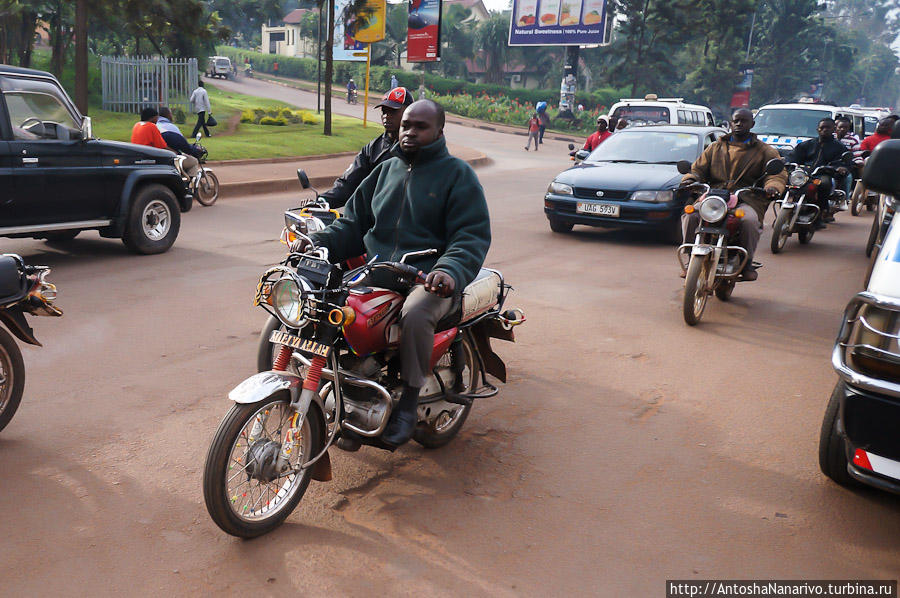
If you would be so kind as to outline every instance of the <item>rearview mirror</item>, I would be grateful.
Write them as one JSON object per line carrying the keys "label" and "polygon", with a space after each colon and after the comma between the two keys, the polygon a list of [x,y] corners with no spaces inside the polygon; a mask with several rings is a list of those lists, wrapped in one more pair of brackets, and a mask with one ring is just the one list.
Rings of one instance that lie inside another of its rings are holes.
{"label": "rearview mirror", "polygon": [[679,173],[683,175],[691,172],[692,168],[692,163],[686,160],[681,160],[677,162],[676,167]]}
{"label": "rearview mirror", "polygon": [[196,135],[196,141],[199,143],[202,137],[202,133],[198,132]]}
{"label": "rearview mirror", "polygon": [[854,157],[853,152],[848,151],[843,153],[841,157],[841,160],[844,164],[851,165]]}
{"label": "rearview mirror", "polygon": [[302,188],[304,189],[308,189],[311,187],[309,179],[307,175],[303,169],[297,169],[297,175]]}
{"label": "rearview mirror", "polygon": [[900,159],[900,140],[885,140],[878,145],[866,162],[863,174],[863,184],[868,190],[880,193],[895,195],[900,194],[900,170],[896,167]]}
{"label": "rearview mirror", "polygon": [[90,117],[84,116],[81,125],[81,139],[84,140],[93,139],[92,126],[92,121]]}
{"label": "rearview mirror", "polygon": [[776,175],[784,171],[785,164],[780,158],[774,158],[767,162],[765,169],[765,175]]}
{"label": "rearview mirror", "polygon": [[568,145],[568,149],[570,150],[574,150],[575,149],[575,145],[573,143],[569,143]]}

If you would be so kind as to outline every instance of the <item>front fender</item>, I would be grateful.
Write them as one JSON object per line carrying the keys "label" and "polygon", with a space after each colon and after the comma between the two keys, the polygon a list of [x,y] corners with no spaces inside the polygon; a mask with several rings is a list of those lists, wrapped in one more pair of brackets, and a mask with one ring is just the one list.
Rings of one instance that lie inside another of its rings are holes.
{"label": "front fender", "polygon": [[293,403],[299,394],[303,381],[301,377],[284,372],[266,371],[254,375],[246,379],[229,392],[228,399],[240,404],[250,404],[259,402],[279,392],[287,390],[290,394]]}
{"label": "front fender", "polygon": [[694,256],[706,256],[712,254],[715,249],[715,247],[711,245],[703,245],[697,244],[692,248],[691,255]]}

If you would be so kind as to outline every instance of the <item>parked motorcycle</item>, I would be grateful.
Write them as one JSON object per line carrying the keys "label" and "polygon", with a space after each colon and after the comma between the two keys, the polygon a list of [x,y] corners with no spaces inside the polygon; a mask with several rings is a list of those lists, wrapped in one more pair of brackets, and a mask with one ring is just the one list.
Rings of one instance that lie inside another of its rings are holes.
{"label": "parked motorcycle", "polygon": [[[698,200],[685,206],[685,212],[689,214],[697,211],[701,220],[693,243],[683,243],[675,252],[685,278],[683,298],[683,316],[686,323],[693,326],[700,322],[706,306],[709,295],[714,294],[722,301],[728,301],[749,257],[747,250],[733,243],[738,231],[739,220],[744,216],[742,209],[737,207],[740,198],[746,193],[764,194],[765,190],[756,186],[740,189],[733,194],[721,189],[712,189],[706,183],[695,183],[682,188],[684,192],[701,193]],[[777,174],[783,170],[785,164],[777,158],[767,162],[764,176]],[[680,161],[676,167],[682,175],[691,171],[690,161]],[[757,268],[761,264],[753,263]]]}
{"label": "parked motorcycle", "polygon": [[192,145],[198,152],[198,160],[200,164],[195,174],[191,175],[184,168],[185,155],[180,154],[176,155],[175,162],[176,167],[181,175],[186,188],[198,201],[202,206],[211,206],[216,202],[219,191],[219,182],[213,170],[204,166],[209,151],[200,143],[203,134],[198,132],[196,136],[196,143]]}
{"label": "parked motorcycle", "polygon": [[[373,260],[347,272],[328,261],[327,249],[314,247],[303,253],[290,253],[284,261],[262,273],[254,302],[278,319],[281,327],[272,330],[268,340],[279,348],[270,368],[245,380],[228,394],[234,404],[217,429],[206,459],[203,488],[207,509],[217,525],[231,535],[248,538],[264,534],[281,524],[301,501],[310,480],[331,480],[329,448],[339,440],[337,447],[355,451],[361,443],[389,449],[380,439],[402,388],[398,365],[399,316],[405,297],[394,291],[366,286],[366,276],[375,271],[387,272],[409,285],[422,284],[425,274],[407,262],[414,257],[438,252],[434,249],[406,254],[398,262]],[[484,269],[464,291],[459,308],[438,324],[432,357],[433,372],[420,393],[418,412],[419,422],[413,439],[428,448],[445,446],[460,431],[476,399],[492,397],[500,391],[486,379],[488,374],[503,382],[506,378],[505,364],[491,349],[490,338],[514,341],[514,328],[526,320],[520,309],[504,309],[510,288],[497,270]],[[303,217],[292,220],[283,234],[285,239],[322,230],[324,223],[310,208]]]}
{"label": "parked motorcycle", "polygon": [[45,280],[50,271],[47,266],[27,266],[20,256],[12,254],[0,254],[0,322],[7,328],[0,327],[0,431],[6,427],[18,408],[24,391],[25,373],[23,358],[13,336],[28,344],[40,346],[25,318],[26,313],[37,316],[62,316],[62,311],[53,305],[57,295],[56,287]]}

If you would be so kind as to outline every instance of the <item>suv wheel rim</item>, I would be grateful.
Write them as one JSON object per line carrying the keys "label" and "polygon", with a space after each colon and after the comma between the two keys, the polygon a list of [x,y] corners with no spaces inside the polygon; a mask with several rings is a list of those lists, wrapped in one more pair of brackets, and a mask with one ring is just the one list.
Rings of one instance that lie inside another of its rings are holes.
{"label": "suv wheel rim", "polygon": [[144,208],[141,220],[144,235],[150,240],[154,241],[158,241],[164,238],[167,234],[171,226],[171,216],[169,208],[166,203],[160,200],[153,200]]}

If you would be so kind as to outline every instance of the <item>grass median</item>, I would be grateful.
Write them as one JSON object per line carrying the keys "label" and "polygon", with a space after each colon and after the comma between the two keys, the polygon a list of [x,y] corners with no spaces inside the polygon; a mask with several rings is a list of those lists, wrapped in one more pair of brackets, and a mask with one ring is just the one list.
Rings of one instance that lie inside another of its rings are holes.
{"label": "grass median", "polygon": [[[225,160],[304,156],[353,151],[357,151],[372,139],[382,132],[382,127],[372,124],[365,128],[359,119],[333,115],[333,136],[322,135],[322,122],[324,115],[316,115],[319,121],[315,124],[261,125],[236,122],[242,111],[257,108],[268,109],[286,106],[284,102],[220,90],[211,85],[207,85],[213,112],[219,124],[211,130],[213,136],[201,142],[209,150],[209,160]],[[138,119],[137,115],[106,111],[92,107],[90,113],[93,121],[94,133],[97,137],[114,140],[129,141],[132,127]],[[177,126],[189,138],[196,120],[195,115],[187,114],[187,122]]]}

